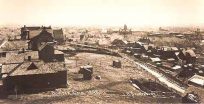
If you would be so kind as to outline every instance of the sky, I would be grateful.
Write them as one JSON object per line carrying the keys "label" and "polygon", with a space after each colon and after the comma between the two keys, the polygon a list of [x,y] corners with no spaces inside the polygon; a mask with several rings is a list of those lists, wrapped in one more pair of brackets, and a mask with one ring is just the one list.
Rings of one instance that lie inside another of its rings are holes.
{"label": "sky", "polygon": [[50,25],[65,26],[76,25],[89,26],[93,25],[112,26],[120,26],[124,24],[135,26],[186,26],[191,25],[200,26],[204,26],[204,0],[0,0],[0,25],[25,25],[23,24],[30,25]]}

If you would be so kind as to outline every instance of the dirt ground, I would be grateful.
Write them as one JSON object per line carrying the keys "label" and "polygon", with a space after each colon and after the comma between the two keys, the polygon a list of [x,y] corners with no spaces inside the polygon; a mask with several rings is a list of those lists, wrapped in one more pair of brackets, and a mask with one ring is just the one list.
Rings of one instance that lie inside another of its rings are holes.
{"label": "dirt ground", "polygon": [[[160,102],[165,102],[164,98],[159,100],[148,96],[141,92],[131,85],[129,81],[130,77],[135,78],[139,78],[150,79],[155,80],[155,78],[148,73],[143,70],[138,68],[132,64],[123,60],[121,58],[112,56],[95,54],[91,53],[80,53],[75,56],[66,58],[67,67],[69,68],[68,75],[68,80],[69,88],[60,88],[53,91],[42,92],[37,94],[30,94],[18,95],[17,100],[15,95],[9,95],[9,99],[0,101],[3,103],[5,102],[8,103],[20,103],[31,104],[52,103],[56,104],[67,103],[73,104],[74,103],[130,103],[148,103],[155,102],[153,103]],[[92,80],[85,81],[79,80],[82,76],[78,74],[79,67],[88,63],[93,66],[94,70],[93,76]],[[121,60],[122,64],[122,68],[113,68],[112,65],[113,60],[117,60]],[[100,80],[95,79],[95,76],[101,76]],[[75,58],[78,57],[77,64]]]}

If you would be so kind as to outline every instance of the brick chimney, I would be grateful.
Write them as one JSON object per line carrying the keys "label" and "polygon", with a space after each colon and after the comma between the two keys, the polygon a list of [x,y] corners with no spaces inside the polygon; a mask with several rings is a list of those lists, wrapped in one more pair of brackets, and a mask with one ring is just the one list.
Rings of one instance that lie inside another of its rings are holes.
{"label": "brick chimney", "polygon": [[31,56],[28,56],[28,61],[31,61]]}

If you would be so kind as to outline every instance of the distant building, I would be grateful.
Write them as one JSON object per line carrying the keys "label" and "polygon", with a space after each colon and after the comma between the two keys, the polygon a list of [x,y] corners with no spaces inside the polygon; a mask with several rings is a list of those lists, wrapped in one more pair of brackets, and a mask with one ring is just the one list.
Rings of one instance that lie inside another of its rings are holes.
{"label": "distant building", "polygon": [[150,39],[147,37],[142,37],[144,38],[140,38],[138,41],[140,42],[149,44],[152,43]]}
{"label": "distant building", "polygon": [[185,64],[195,64],[196,62],[196,55],[194,51],[190,49],[185,50],[181,51],[180,51],[178,55],[179,59],[181,59],[184,63]]}
{"label": "distant building", "polygon": [[54,40],[54,39],[51,32],[50,32],[46,29],[44,28],[43,30],[39,30],[39,31],[34,37],[30,38],[30,41],[28,43],[28,49],[35,50],[33,51],[38,51],[40,46],[44,43],[47,42],[53,42]]}
{"label": "distant building", "polygon": [[124,40],[120,39],[117,39],[113,40],[111,44],[114,46],[121,47],[125,47],[126,46],[128,42]]}
{"label": "distant building", "polygon": [[80,41],[84,40],[85,36],[85,32],[82,32],[80,35]]}
{"label": "distant building", "polygon": [[165,60],[173,58],[173,59],[178,60],[177,54],[175,54],[179,52],[179,51],[177,47],[170,47],[164,46],[158,49],[158,53],[162,59],[166,59]]}
{"label": "distant building", "polygon": [[60,44],[64,43],[65,41],[64,32],[63,34],[63,29],[62,28],[60,29],[53,30],[54,39]]}
{"label": "distant building", "polygon": [[39,58],[44,61],[47,62],[60,61],[64,61],[64,56],[63,52],[59,52],[54,49],[54,45],[57,43],[54,41],[54,38],[51,33],[44,28],[39,34],[32,38],[30,40],[28,43],[28,48],[29,50],[38,51],[39,53]]}
{"label": "distant building", "polygon": [[43,44],[42,43],[41,48],[40,46],[38,51],[39,55],[39,58],[44,61],[47,62],[51,62],[55,61],[62,62],[64,61],[64,53],[60,51],[54,49],[54,44],[56,43],[51,42],[47,42]]}
{"label": "distant building", "polygon": [[51,33],[52,31],[52,30],[51,26],[47,27],[41,26],[43,27],[38,26],[32,27],[27,27],[25,24],[24,27],[21,28],[21,32],[20,36],[21,34],[21,39],[24,40],[29,40],[38,35],[39,35],[40,32],[44,29],[46,29],[50,31]]}
{"label": "distant building", "polygon": [[161,27],[159,27],[159,31],[167,31],[169,30],[164,29]]}
{"label": "distant building", "polygon": [[119,34],[125,35],[128,34],[132,34],[132,30],[127,28],[127,25],[125,24],[123,29],[119,29]]}

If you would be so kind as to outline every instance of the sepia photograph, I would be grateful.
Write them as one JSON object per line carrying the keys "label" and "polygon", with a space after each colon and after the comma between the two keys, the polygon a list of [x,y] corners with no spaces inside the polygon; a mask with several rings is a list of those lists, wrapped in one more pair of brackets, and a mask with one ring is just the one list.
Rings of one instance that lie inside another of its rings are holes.
{"label": "sepia photograph", "polygon": [[0,104],[164,104],[200,104],[204,103],[204,0],[0,0]]}

